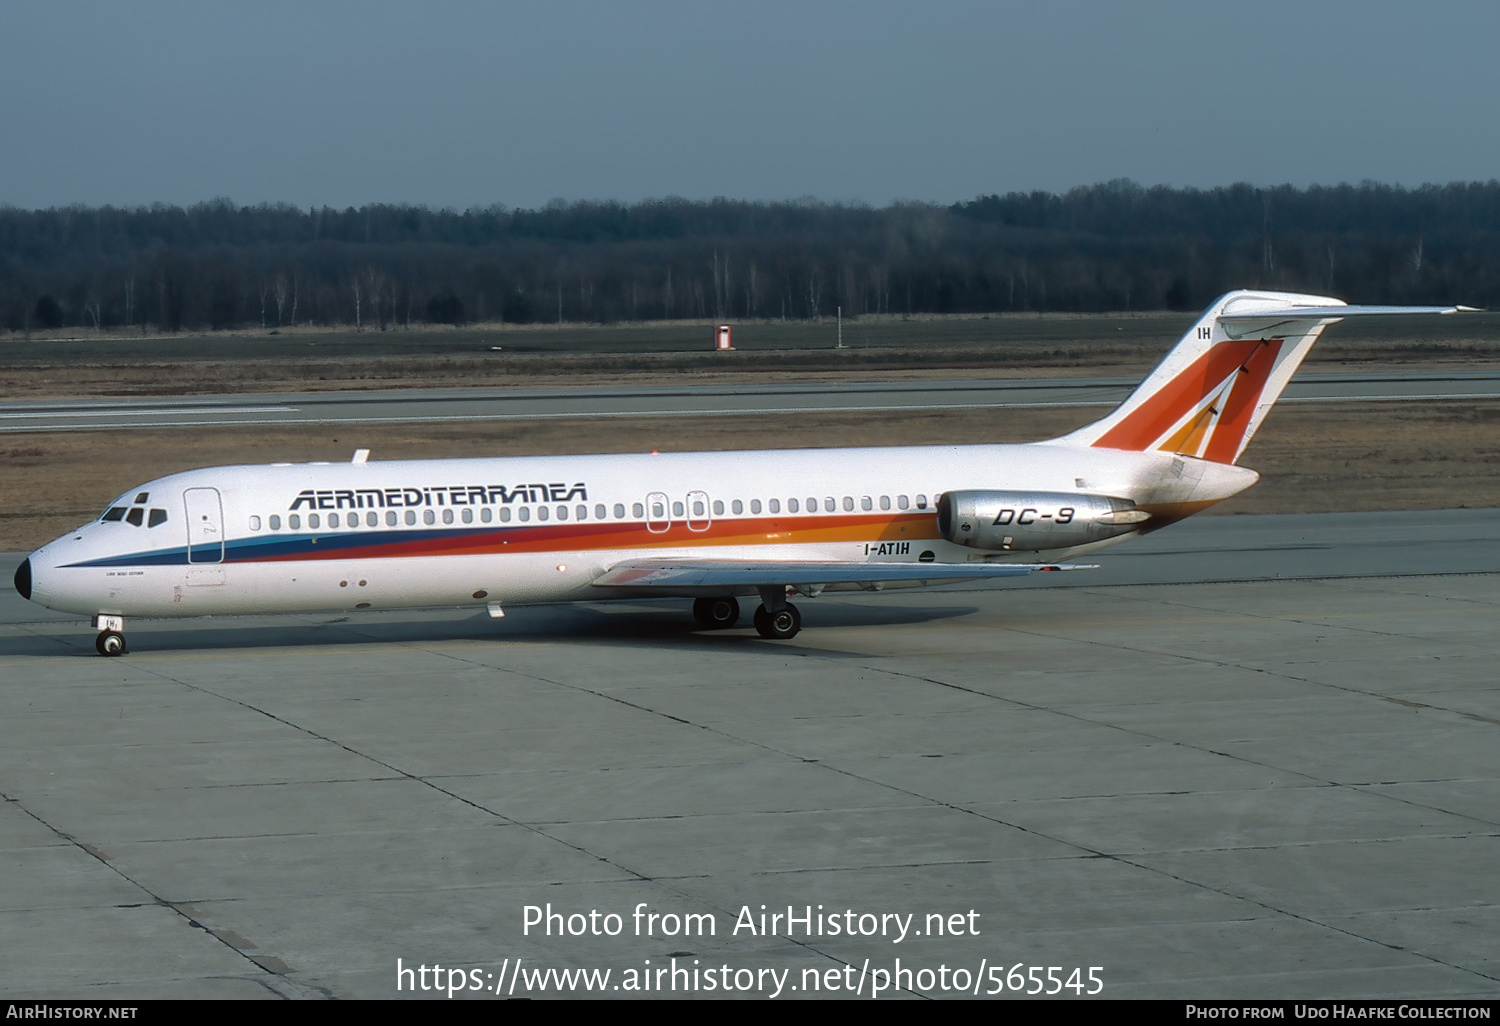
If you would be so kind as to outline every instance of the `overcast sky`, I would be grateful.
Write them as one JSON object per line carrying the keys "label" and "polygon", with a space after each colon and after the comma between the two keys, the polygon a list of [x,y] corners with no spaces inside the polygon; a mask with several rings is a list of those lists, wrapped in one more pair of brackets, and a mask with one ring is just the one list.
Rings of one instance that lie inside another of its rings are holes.
{"label": "overcast sky", "polygon": [[1402,185],[1497,178],[1500,4],[1489,2],[1002,2],[974,3],[783,0],[606,2],[207,3],[0,0],[0,203],[21,205],[191,203],[221,195],[242,203],[540,206],[553,198],[636,200],[655,197],[951,202],[997,191],[1068,188],[1125,176],[1146,185],[1331,184],[1369,179]]}

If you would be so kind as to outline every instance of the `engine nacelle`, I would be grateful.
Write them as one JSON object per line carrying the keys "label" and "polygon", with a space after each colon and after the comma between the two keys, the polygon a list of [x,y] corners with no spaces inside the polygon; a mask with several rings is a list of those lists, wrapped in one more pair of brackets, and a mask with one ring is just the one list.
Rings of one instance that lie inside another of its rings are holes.
{"label": "engine nacelle", "polygon": [[944,492],[938,502],[937,527],[944,538],[953,543],[990,551],[1035,551],[1066,548],[1096,542],[1130,532],[1151,516],[1129,500],[1108,496],[1064,493],[981,491]]}

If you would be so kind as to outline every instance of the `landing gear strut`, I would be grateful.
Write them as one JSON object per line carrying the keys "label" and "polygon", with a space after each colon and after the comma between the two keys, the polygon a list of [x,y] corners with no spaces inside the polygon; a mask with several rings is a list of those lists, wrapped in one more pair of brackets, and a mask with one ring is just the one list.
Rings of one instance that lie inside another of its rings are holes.
{"label": "landing gear strut", "polygon": [[98,615],[93,618],[92,625],[95,629],[100,631],[96,639],[96,649],[101,656],[112,657],[124,655],[129,651],[123,632],[123,616]]}
{"label": "landing gear strut", "polygon": [[701,597],[695,600],[693,608],[694,617],[700,629],[723,629],[733,627],[737,620],[740,612],[737,600],[732,597]]}

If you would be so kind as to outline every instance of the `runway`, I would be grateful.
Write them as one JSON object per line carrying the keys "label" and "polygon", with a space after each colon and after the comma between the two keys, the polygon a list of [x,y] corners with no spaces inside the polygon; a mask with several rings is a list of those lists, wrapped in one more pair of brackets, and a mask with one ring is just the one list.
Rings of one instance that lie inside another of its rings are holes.
{"label": "runway", "polygon": [[[0,432],[119,430],[171,427],[522,420],[630,416],[790,414],[837,411],[930,410],[988,408],[1114,407],[1139,383],[1134,377],[926,381],[833,384],[811,383],[624,388],[602,387],[569,389],[447,390],[136,399],[126,400],[16,401],[0,403]],[[1451,401],[1500,398],[1500,370],[1298,375],[1290,384],[1281,402]]]}
{"label": "runway", "polygon": [[[1493,639],[1500,602],[1500,509],[1198,519],[1096,556],[1102,570],[1015,585],[801,599],[805,630],[790,643],[765,643],[749,629],[694,633],[686,604],[672,601],[519,608],[497,623],[474,609],[131,623],[131,656],[99,659],[86,624],[3,595],[0,611],[0,933],[12,938],[0,986],[7,998],[294,997],[386,998],[407,995],[396,964],[459,969],[493,996],[556,994],[558,980],[532,971],[589,969],[607,996],[630,997],[627,973],[663,969],[666,993],[705,996],[703,970],[723,968],[743,995],[783,998],[871,989],[906,968],[905,996],[959,996],[958,969],[983,995],[1015,965],[1095,972],[1105,998],[1493,998],[1500,983],[1500,700]],[[855,924],[854,935],[747,932],[764,907]],[[528,905],[560,915],[553,935],[524,925]],[[586,926],[592,910],[621,917],[616,936]],[[713,935],[682,934],[689,914],[714,923]],[[636,935],[635,910],[659,916],[650,936]],[[913,916],[902,940],[884,915]]]}

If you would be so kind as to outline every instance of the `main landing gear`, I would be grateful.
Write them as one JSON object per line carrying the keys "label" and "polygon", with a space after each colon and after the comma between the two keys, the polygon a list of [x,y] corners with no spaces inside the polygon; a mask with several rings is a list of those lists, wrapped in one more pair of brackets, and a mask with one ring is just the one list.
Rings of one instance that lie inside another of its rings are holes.
{"label": "main landing gear", "polygon": [[783,602],[780,610],[768,611],[765,605],[758,607],[754,615],[754,624],[761,637],[771,640],[787,640],[796,636],[801,627],[801,616],[795,605]]}
{"label": "main landing gear", "polygon": [[796,636],[801,627],[801,617],[796,607],[786,601],[786,588],[782,586],[757,588],[763,603],[755,612],[753,622],[760,636],[769,640],[788,640]]}
{"label": "main landing gear", "polygon": [[122,616],[97,615],[93,618],[92,625],[99,633],[96,639],[96,649],[101,656],[112,657],[127,654],[129,650],[123,633],[124,625]]}
{"label": "main landing gear", "polygon": [[[797,608],[786,601],[785,588],[760,588],[763,603],[754,612],[753,623],[760,636],[769,640],[788,640],[796,636],[801,628],[801,617]],[[693,613],[699,628],[705,630],[730,628],[736,624],[740,611],[738,602],[733,597],[701,597],[694,600]]]}
{"label": "main landing gear", "polygon": [[726,629],[734,626],[738,619],[740,611],[738,603],[733,597],[701,597],[695,600],[693,608],[694,617],[700,629]]}

